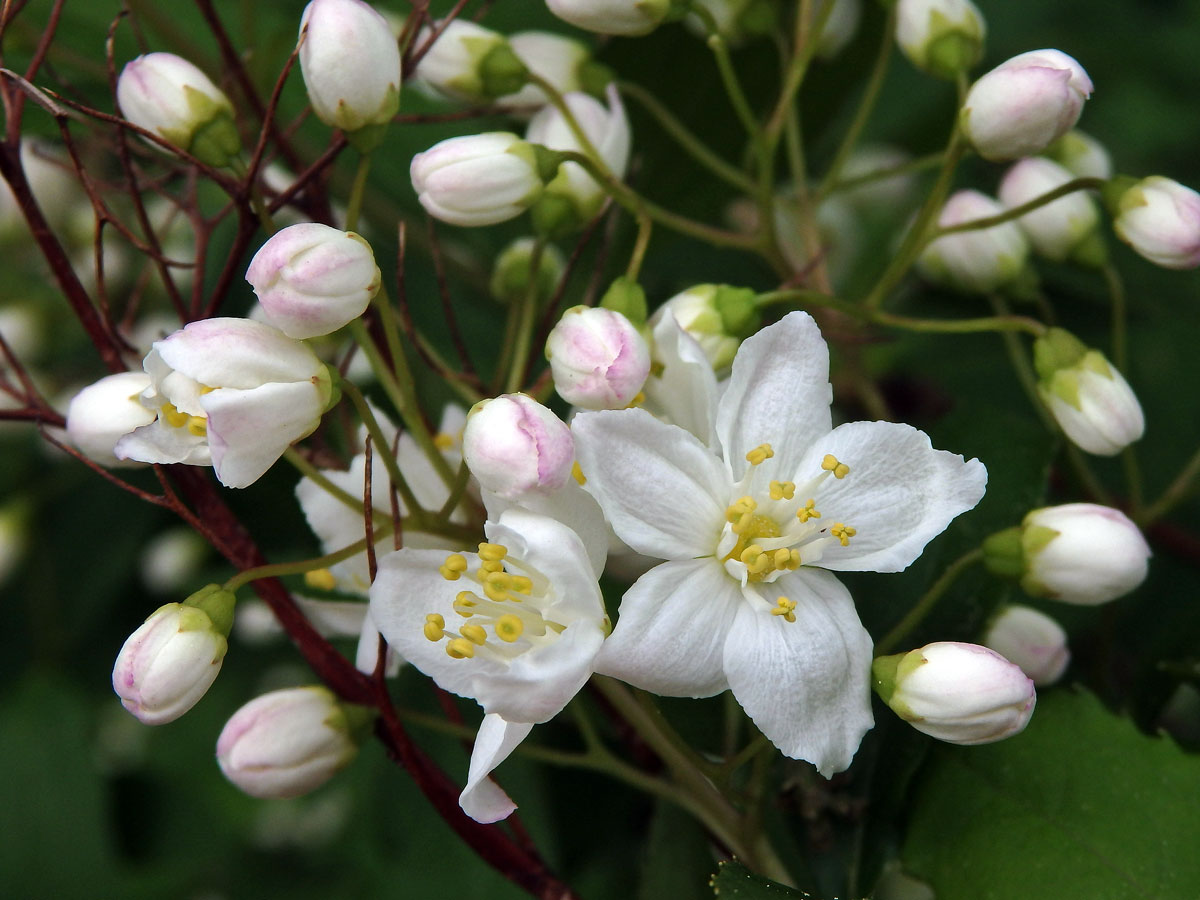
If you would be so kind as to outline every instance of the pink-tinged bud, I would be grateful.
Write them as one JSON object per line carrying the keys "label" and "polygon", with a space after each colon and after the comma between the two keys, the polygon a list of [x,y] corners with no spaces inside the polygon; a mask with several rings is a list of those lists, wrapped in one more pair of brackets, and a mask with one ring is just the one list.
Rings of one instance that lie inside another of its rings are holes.
{"label": "pink-tinged bud", "polygon": [[365,722],[364,710],[342,706],[331,691],[321,685],[273,691],[257,698],[242,707],[229,719],[219,737],[216,748],[217,761],[224,775],[243,792],[258,798],[283,798],[299,796],[318,788],[352,761],[358,750],[357,733]]}
{"label": "pink-tinged bud", "polygon": [[126,372],[107,376],[80,391],[71,401],[68,409],[66,429],[70,442],[86,456],[93,461],[109,467],[130,467],[139,463],[116,459],[113,448],[121,438],[137,429],[154,421],[156,414],[141,404],[139,397],[150,385],[152,379],[144,372]]}
{"label": "pink-tinged bud", "polygon": [[343,130],[360,149],[368,151],[378,145],[389,122],[398,109],[401,80],[401,60],[397,40],[383,16],[362,0],[313,0],[305,7],[300,26],[301,42],[299,56],[302,75],[314,113],[327,125]]}
{"label": "pink-tinged bud", "polygon": [[369,244],[357,234],[314,223],[302,223],[287,227],[276,233],[259,249],[247,269],[246,277],[258,298],[267,321],[291,338],[304,339],[329,334],[360,316],[380,287],[380,273]]}
{"label": "pink-tinged bud", "polygon": [[192,708],[207,691],[219,673],[226,652],[234,602],[234,596],[214,584],[193,595],[184,604],[170,603],[159,608],[127,639],[118,655],[112,676],[113,687],[125,708],[146,725],[159,725],[175,720]]}
{"label": "pink-tinged bud", "polygon": [[1141,180],[1119,196],[1113,227],[1119,238],[1148,260],[1160,266],[1171,269],[1189,269],[1200,266],[1200,194],[1174,180],[1160,176],[1151,176]]}
{"label": "pink-tinged bud", "polygon": [[1021,545],[1024,556],[1024,574],[1020,580],[1022,588],[1032,596],[1051,598],[1076,605],[1099,605],[1128,594],[1143,582],[1147,574],[1150,549],[1138,527],[1119,510],[1095,504],[1077,503],[1039,509],[1028,513],[1021,527]]}
{"label": "pink-tinged bud", "polygon": [[413,158],[410,171],[412,183],[422,205],[431,216],[452,224],[471,227],[494,224],[516,217],[526,210],[542,193],[543,184],[534,147],[514,134],[503,132],[490,132],[447,139]]}
{"label": "pink-tinged bud", "polygon": [[649,373],[650,355],[647,343],[636,327],[623,314],[607,309],[579,306],[566,310],[548,337],[545,350],[557,392],[567,402],[585,409],[622,409],[634,403]]}
{"label": "pink-tinged bud", "polygon": [[1028,606],[1013,605],[1007,607],[992,623],[984,636],[983,643],[1015,664],[1039,687],[1051,685],[1060,679],[1070,660],[1066,633],[1056,621],[1043,613]]}
{"label": "pink-tinged bud", "polygon": [[233,108],[227,96],[195,65],[173,54],[157,52],[141,56],[125,64],[117,83],[117,101],[122,113],[128,120],[213,166],[223,167],[240,152],[241,142],[233,122]]}
{"label": "pink-tinged bud", "polygon": [[1036,701],[1034,683],[1019,667],[994,651],[979,645],[955,642],[936,642],[904,654],[877,658],[871,667],[875,690],[894,711],[918,730],[939,740],[962,745],[990,743],[1019,733],[1030,720]]}
{"label": "pink-tinged bud", "polygon": [[463,434],[463,458],[482,488],[510,500],[517,500],[530,493],[549,494],[563,487],[570,476],[575,456],[573,438],[569,428],[550,410],[525,394],[514,393],[479,402],[469,412]]}
{"label": "pink-tinged bud", "polygon": [[1086,72],[1075,59],[1058,50],[1046,49],[1023,53],[1006,61],[980,78],[968,92],[960,117],[960,127],[981,157],[993,161],[1007,161],[1038,154],[1071,129],[1079,119],[1084,102],[1091,94],[1093,85]]}
{"label": "pink-tinged bud", "polygon": [[[968,292],[989,293],[1015,280],[1025,270],[1028,254],[1028,242],[1018,226],[1011,221],[987,228],[955,233],[938,238],[927,246],[918,260],[918,268],[924,276],[935,282]],[[977,191],[962,190],[949,197],[938,218],[938,226],[947,227],[1002,214],[1006,210],[996,201]]]}
{"label": "pink-tinged bud", "polygon": [[546,0],[550,12],[564,21],[583,29],[603,34],[634,36],[644,35],[655,29],[667,16],[671,9],[671,0]]}
{"label": "pink-tinged bud", "polygon": [[[1084,191],[1076,191],[1026,214],[1016,220],[1037,253],[1049,259],[1060,262],[1071,260],[1088,261],[1103,261],[1103,243],[1097,244],[1097,233],[1100,217],[1095,201]],[[1016,208],[1073,180],[1074,175],[1056,163],[1042,157],[1029,157],[1013,165],[1003,178],[998,192],[1001,202],[1008,208]]]}

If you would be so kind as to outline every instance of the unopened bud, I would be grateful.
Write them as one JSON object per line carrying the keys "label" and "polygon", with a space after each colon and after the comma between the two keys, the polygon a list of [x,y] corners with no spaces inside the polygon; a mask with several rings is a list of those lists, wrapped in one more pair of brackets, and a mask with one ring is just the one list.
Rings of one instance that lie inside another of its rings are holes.
{"label": "unopened bud", "polygon": [[752,290],[725,285],[702,284],[694,286],[672,297],[656,311],[650,322],[652,329],[665,315],[672,315],[684,331],[697,342],[715,370],[720,371],[730,367],[742,340],[755,332],[762,320],[755,301],[756,295]]}
{"label": "unopened bud", "polygon": [[1017,665],[1038,687],[1051,685],[1060,679],[1070,660],[1066,633],[1056,621],[1038,610],[1022,605],[1010,605],[989,626],[982,643]]}
{"label": "unopened bud", "polygon": [[563,487],[569,478],[575,457],[574,442],[570,429],[552,411],[525,394],[513,393],[476,403],[468,415],[463,435],[463,456],[468,468],[483,488],[510,500],[517,500],[529,493],[549,494]]}
{"label": "unopened bud", "polygon": [[994,651],[979,645],[954,642],[935,642],[907,653],[874,659],[872,671],[874,689],[889,707],[918,730],[939,740],[962,745],[990,743],[1019,733],[1030,720],[1036,700],[1034,684],[1016,665]]}
{"label": "unopened bud", "polygon": [[519,90],[527,83],[528,70],[504,35],[465,19],[456,18],[447,24],[436,22],[422,29],[416,40],[419,46],[424,45],[435,33],[440,32],[417,66],[416,77],[442,94],[461,101],[482,103]]}
{"label": "unopened bud", "polygon": [[1095,138],[1077,129],[1073,129],[1045,149],[1043,155],[1058,163],[1070,172],[1076,177],[1089,177],[1107,179],[1112,178],[1113,170],[1111,156],[1103,145]]}
{"label": "unopened bud", "polygon": [[823,8],[828,4],[832,5],[825,19],[824,25],[817,39],[815,54],[819,59],[830,60],[837,56],[854,37],[861,19],[862,7],[861,0],[819,0],[814,5],[814,15],[823,15]]}
{"label": "unopened bud", "polygon": [[634,402],[650,371],[650,356],[647,342],[629,319],[613,310],[577,306],[565,311],[547,339],[545,351],[550,364],[556,391],[569,403],[590,410],[626,408]]}
{"label": "unopened bud", "polygon": [[[918,270],[932,281],[967,292],[989,293],[1016,280],[1025,271],[1028,253],[1028,242],[1018,226],[1011,221],[987,228],[955,233],[938,238],[927,246],[918,259]],[[1001,214],[1006,211],[998,202],[977,191],[961,190],[948,199],[937,220],[938,227],[948,227]]]}
{"label": "unopened bud", "polygon": [[982,58],[986,24],[978,8],[969,0],[898,0],[896,7],[896,39],[902,51],[917,68],[941,78],[953,80],[969,70]]}
{"label": "unopened bud", "polygon": [[620,276],[614,280],[600,300],[599,307],[622,314],[637,327],[643,326],[647,320],[648,308],[644,289],[635,281],[625,276]]}
{"label": "unopened bud", "polygon": [[[1103,242],[1097,233],[1100,217],[1096,204],[1086,192],[1076,191],[1027,213],[1016,220],[1037,253],[1054,261],[1074,261],[1089,265],[1102,265],[1106,256]],[[1030,157],[1015,164],[1007,172],[998,190],[1000,201],[1010,209],[1020,206],[1071,181],[1073,177],[1071,173],[1056,163],[1042,157]]]}
{"label": "unopened bud", "polygon": [[[759,37],[772,34],[779,24],[778,12],[773,0],[694,0],[693,6],[704,8],[715,25],[717,31],[726,42],[735,46],[752,37]],[[709,30],[705,19],[692,11],[684,21],[689,29],[700,36],[707,36]]]}
{"label": "unopened bud", "polygon": [[672,0],[547,0],[547,5],[553,14],[564,21],[583,29],[603,34],[634,36],[647,34],[664,21],[672,10]]}
{"label": "unopened bud", "polygon": [[[489,285],[491,294],[501,305],[524,301],[529,294],[534,250],[537,239],[530,237],[523,237],[512,242],[496,257]],[[565,261],[559,249],[551,244],[543,244],[536,274],[535,301],[539,306],[548,301],[557,289],[565,267]]]}
{"label": "unopened bud", "polygon": [[[527,31],[511,34],[508,40],[512,49],[527,69],[550,83],[562,94],[580,91],[592,92],[592,85],[584,83],[590,79],[591,51],[585,44],[562,35],[541,31]],[[504,107],[543,106],[551,101],[537,85],[527,84],[518,91],[508,93],[501,98]]]}
{"label": "unopened bud", "polygon": [[71,401],[68,409],[66,430],[69,441],[88,458],[107,467],[128,467],[142,465],[138,462],[116,458],[113,448],[121,438],[142,426],[148,425],[156,420],[156,412],[145,407],[140,401],[140,395],[151,385],[151,377],[144,372],[125,372],[107,376],[80,391]]}
{"label": "unopened bud", "polygon": [[1174,180],[1160,176],[1150,176],[1120,192],[1115,202],[1113,227],[1118,237],[1146,259],[1162,267],[1172,269],[1189,269],[1200,266],[1200,194]]}
{"label": "unopened bud", "polygon": [[1112,456],[1143,436],[1144,418],[1140,404],[1125,379],[1098,350],[1090,349],[1068,332],[1059,328],[1050,328],[1034,345],[1034,363],[1039,376],[1038,393],[1068,438],[1084,451],[1097,455]]}
{"label": "unopened bud", "polygon": [[543,180],[540,173],[538,153],[533,145],[508,132],[490,132],[447,139],[413,158],[410,171],[412,183],[422,205],[430,215],[448,223],[463,226],[480,226],[498,223],[519,216],[542,194]]}

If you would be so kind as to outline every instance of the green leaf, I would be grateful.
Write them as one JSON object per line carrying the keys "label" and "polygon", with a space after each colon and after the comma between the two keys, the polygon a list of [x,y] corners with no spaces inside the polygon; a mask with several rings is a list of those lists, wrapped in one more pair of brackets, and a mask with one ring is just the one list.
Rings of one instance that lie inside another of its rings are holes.
{"label": "green leaf", "polygon": [[656,803],[647,839],[638,891],[638,900],[656,900],[669,897],[673,900],[704,900],[708,895],[704,876],[713,863],[710,843],[704,831],[691,816],[663,799]]}
{"label": "green leaf", "polygon": [[911,825],[903,855],[906,870],[931,883],[939,900],[983,900],[1019,897],[1023,900],[1171,898],[1200,897],[1200,822],[1194,809],[1200,792],[1200,759],[1187,755],[1167,739],[1145,736],[1128,720],[1109,713],[1092,694],[1059,690],[1042,697],[1030,726],[1018,737],[986,747],[942,747],[936,752],[913,801]]}
{"label": "green leaf", "polygon": [[726,860],[719,863],[718,870],[710,883],[713,889],[714,896],[720,900],[779,900],[779,898],[806,898],[811,896],[803,892],[792,889],[753,873],[743,865],[733,860]]}

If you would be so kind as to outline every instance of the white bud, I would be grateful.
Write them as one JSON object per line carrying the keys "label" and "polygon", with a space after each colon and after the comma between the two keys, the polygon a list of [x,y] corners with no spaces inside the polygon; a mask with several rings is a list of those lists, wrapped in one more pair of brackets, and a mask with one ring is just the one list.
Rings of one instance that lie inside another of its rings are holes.
{"label": "white bud", "polygon": [[1021,579],[1022,588],[1032,596],[1045,597],[1079,605],[1099,605],[1128,594],[1142,583],[1147,574],[1150,549],[1137,526],[1119,510],[1094,504],[1076,503],[1031,511],[1023,521],[1021,539],[1025,563],[1025,574]]}
{"label": "white bud", "polygon": [[[118,655],[112,674],[113,687],[125,708],[145,724],[158,725],[175,720],[192,708],[208,690],[219,672],[227,649],[228,625],[232,622],[233,595],[212,586],[189,599],[187,604],[169,603],[159,608],[127,639]],[[208,611],[192,604],[192,600],[203,595],[207,597]],[[225,621],[214,623],[214,616]]]}
{"label": "white bud", "polygon": [[209,545],[198,533],[189,527],[183,526],[161,532],[147,542],[139,557],[139,569],[143,583],[154,593],[162,595],[175,593],[194,580],[209,551]]}
{"label": "white bud", "polygon": [[[1049,259],[1060,262],[1079,257],[1089,252],[1100,221],[1099,211],[1093,199],[1085,191],[1076,191],[1024,215],[1016,220],[1037,253]],[[1042,157],[1029,157],[1013,165],[1002,180],[998,192],[1001,202],[1010,209],[1020,206],[1073,180],[1072,174],[1056,163]]]}
{"label": "white bud", "polygon": [[217,761],[224,775],[243,792],[257,798],[282,798],[299,796],[318,788],[353,760],[359,748],[353,733],[361,723],[352,720],[359,717],[340,704],[330,690],[321,685],[279,690],[260,696],[240,708],[227,722],[216,744]]}
{"label": "white bud", "polygon": [[[83,196],[78,183],[71,173],[71,163],[67,160],[58,160],[56,154],[44,143],[26,136],[21,139],[20,161],[32,194],[43,214],[53,228],[67,223],[76,204]],[[0,178],[0,236],[27,231],[25,220],[6,180]],[[94,215],[88,221],[89,239],[94,221]]]}
{"label": "white bud", "polygon": [[1022,605],[1010,605],[991,624],[983,639],[983,643],[1015,664],[1038,686],[1047,686],[1059,680],[1070,661],[1066,632],[1056,621],[1038,610]]}
{"label": "white bud", "polygon": [[415,73],[421,82],[444,96],[467,102],[484,102],[522,87],[526,79],[523,64],[504,35],[465,19],[455,18],[447,24],[437,22],[422,29],[416,40],[417,46],[424,46],[435,33],[434,28],[440,29],[436,39],[419,62]]}
{"label": "white bud", "polygon": [[552,13],[559,18],[582,29],[604,34],[635,36],[647,34],[655,28],[666,18],[671,6],[670,0],[547,0],[547,5]]}
{"label": "white bud", "polygon": [[301,223],[279,230],[255,254],[245,275],[258,298],[267,321],[293,339],[304,339],[330,334],[360,316],[380,287],[380,273],[369,244],[357,234],[314,223]]}
{"label": "white bud", "polygon": [[857,31],[861,16],[861,0],[819,0],[814,7],[816,15],[821,15],[824,5],[832,3],[832,8],[828,14],[817,41],[816,56],[824,60],[829,60],[837,56],[852,39]]}
{"label": "white bud", "polygon": [[1108,180],[1113,176],[1113,167],[1111,157],[1105,147],[1095,138],[1077,129],[1073,129],[1049,146],[1043,155],[1057,162],[1077,177],[1091,177]]}
{"label": "white bud", "polygon": [[715,370],[720,371],[730,366],[743,339],[756,331],[761,323],[761,317],[755,306],[755,295],[753,291],[723,285],[705,284],[691,287],[666,301],[648,321],[651,332],[666,315],[672,315],[682,330],[696,341]]}
{"label": "white bud", "polygon": [[907,653],[875,659],[872,669],[876,690],[890,707],[918,730],[939,740],[962,745],[974,745],[997,741],[1023,731],[1032,714],[1036,700],[1034,684],[1016,665],[994,651],[979,645],[955,642],[935,642]]}
{"label": "white bud", "polygon": [[[529,291],[533,254],[537,241],[530,236],[517,239],[504,248],[496,258],[489,283],[489,291],[498,302],[505,304],[524,301]],[[550,299],[557,288],[565,267],[565,260],[560,250],[552,244],[543,244],[536,274],[536,300],[540,304]]]}
{"label": "white bud", "polygon": [[896,7],[896,40],[905,56],[918,68],[936,76],[952,80],[975,65],[982,56],[986,24],[979,9],[969,0],[898,0]]}
{"label": "white bud", "polygon": [[413,158],[410,171],[412,183],[422,205],[430,215],[448,223],[463,226],[490,225],[516,217],[527,209],[541,195],[543,186],[534,146],[513,134],[502,131],[449,138]]}
{"label": "white bud", "polygon": [[547,339],[545,351],[550,364],[556,391],[567,402],[586,409],[621,409],[633,404],[650,371],[650,355],[647,343],[636,327],[623,314],[608,309],[577,306],[565,311]]}
{"label": "white bud", "polygon": [[1119,196],[1113,227],[1119,238],[1148,260],[1160,266],[1171,269],[1189,269],[1200,266],[1200,194],[1174,180],[1160,176],[1151,176],[1141,180]]}
{"label": "white bud", "polygon": [[[585,87],[581,79],[581,67],[590,60],[591,50],[581,42],[555,33],[540,31],[526,31],[511,34],[508,39],[512,49],[529,70],[548,81],[562,94],[580,91]],[[543,106],[550,101],[540,87],[529,84],[517,92],[504,95],[501,100],[505,108]]]}
{"label": "white bud", "polygon": [[1079,119],[1084,102],[1091,94],[1093,85],[1086,72],[1075,59],[1058,50],[1046,49],[1021,54],[1006,61],[977,80],[968,93],[960,117],[960,127],[981,157],[993,161],[1007,161],[1038,154],[1071,129]]}
{"label": "white bud", "polygon": [[552,411],[525,394],[513,393],[478,402],[469,412],[463,434],[463,458],[482,488],[510,500],[518,500],[530,493],[549,494],[563,487],[569,479],[575,456],[573,438],[569,428]]}
{"label": "white bud", "polygon": [[[916,178],[912,173],[900,172],[893,175],[875,178],[858,186],[838,191],[836,195],[864,213],[895,216],[910,204],[916,187]],[[840,180],[846,181],[864,176],[882,173],[898,168],[911,161],[912,156],[900,148],[886,144],[869,144],[858,146],[847,159],[841,171]]]}
{"label": "white bud", "polygon": [[[932,281],[969,292],[988,293],[1016,279],[1025,268],[1028,254],[1028,242],[1018,226],[1011,221],[987,228],[961,232],[940,237],[927,246],[918,260],[918,270]],[[977,191],[962,190],[949,197],[937,220],[938,227],[948,227],[974,220],[1003,214],[1006,210],[998,202]]]}
{"label": "white bud", "polygon": [[117,100],[122,114],[130,121],[213,166],[225,166],[241,149],[240,139],[232,121],[233,107],[227,96],[195,65],[173,54],[157,52],[138,57],[125,65],[117,82]]}
{"label": "white bud", "polygon": [[[778,27],[778,13],[774,0],[693,0],[693,9],[704,8],[716,26],[716,31],[732,46],[739,45],[748,38],[770,34]],[[694,34],[707,39],[709,27],[704,18],[692,11],[685,17],[685,24]]]}
{"label": "white bud", "polygon": [[371,148],[381,139],[383,129],[398,109],[401,80],[401,60],[397,41],[386,19],[363,0],[313,0],[305,7],[300,26],[301,42],[299,56],[302,75],[314,113],[327,125],[351,134],[370,128],[363,136],[366,147]]}
{"label": "white bud", "polygon": [[114,447],[120,439],[138,428],[153,423],[157,414],[141,404],[139,395],[151,385],[151,377],[144,372],[126,372],[107,376],[80,391],[70,402],[67,414],[66,432],[71,443],[91,460],[109,467],[130,467],[139,463],[118,459],[114,454]]}
{"label": "white bud", "polygon": [[1068,332],[1052,327],[1034,343],[1035,364],[1039,377],[1038,392],[1066,436],[1084,451],[1097,455],[1112,456],[1143,436],[1145,423],[1140,403],[1125,379],[1098,350],[1089,349]]}

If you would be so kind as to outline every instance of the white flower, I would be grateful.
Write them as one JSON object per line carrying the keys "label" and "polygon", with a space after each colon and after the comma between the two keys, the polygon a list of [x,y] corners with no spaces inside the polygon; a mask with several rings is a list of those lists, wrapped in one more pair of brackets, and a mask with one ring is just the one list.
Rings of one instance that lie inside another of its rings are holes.
{"label": "white flower", "polygon": [[548,9],[557,17],[580,28],[604,34],[635,36],[647,34],[659,25],[665,18],[670,10],[671,0],[547,0]]}
{"label": "white flower", "polygon": [[663,695],[702,697],[729,689],[766,736],[787,756],[811,760],[824,775],[846,768],[871,720],[868,686],[872,644],[844,587],[826,570],[900,571],[958,514],[976,505],[983,493],[987,473],[979,462],[932,449],[925,434],[903,424],[858,422],[831,429],[828,351],[811,317],[794,312],[741,344],[728,386],[718,402],[711,394],[708,418],[716,424],[711,445],[638,409],[578,414],[572,425],[585,482],[616,532],[633,550],[667,561],[646,573],[623,597],[618,625],[597,660],[597,670]]}
{"label": "white flower", "polygon": [[72,399],[68,408],[66,430],[70,442],[92,461],[111,467],[137,465],[115,458],[113,449],[121,438],[142,426],[148,425],[155,420],[156,414],[142,405],[138,396],[151,385],[151,378],[144,372],[126,372],[109,375],[83,389]]}
{"label": "white flower", "polygon": [[157,419],[120,439],[115,448],[115,456],[147,462],[212,465],[219,480],[228,487],[246,487],[262,476],[290,445],[314,431],[332,394],[328,370],[305,344],[291,339],[269,325],[245,319],[217,318],[196,321],[153,345],[143,364],[152,384],[142,393],[142,405],[157,412]]}
{"label": "white flower", "polygon": [[464,811],[479,822],[497,821],[509,815],[516,806],[487,776],[533,728],[557,714],[591,676],[595,656],[605,639],[606,619],[595,572],[580,537],[556,520],[512,508],[484,527],[489,543],[480,544],[478,554],[402,549],[381,558],[376,580],[371,589],[371,614],[380,630],[401,655],[451,693],[475,699],[486,712],[472,755],[468,781],[459,800]]}
{"label": "white flower", "polygon": [[[1049,259],[1061,262],[1076,258],[1096,233],[1100,219],[1096,204],[1085,191],[1076,191],[1027,213],[1016,220],[1037,253]],[[1029,157],[1013,165],[1004,176],[998,191],[1000,201],[1010,209],[1020,206],[1071,181],[1073,174],[1051,160],[1040,157]]]}
{"label": "white flower", "polygon": [[1160,176],[1151,176],[1143,179],[1121,194],[1117,203],[1118,211],[1112,225],[1119,238],[1148,260],[1162,267],[1173,269],[1188,269],[1200,266],[1200,194],[1174,180]]}
{"label": "white flower", "polygon": [[1010,605],[990,624],[982,643],[1017,665],[1038,686],[1051,685],[1061,677],[1070,660],[1066,633],[1056,621],[1038,610],[1022,605]]}
{"label": "white flower", "polygon": [[493,224],[517,217],[542,194],[543,185],[534,148],[514,134],[503,132],[491,132],[450,138],[413,157],[410,169],[411,180],[422,205],[432,216],[448,223],[467,227]]}

